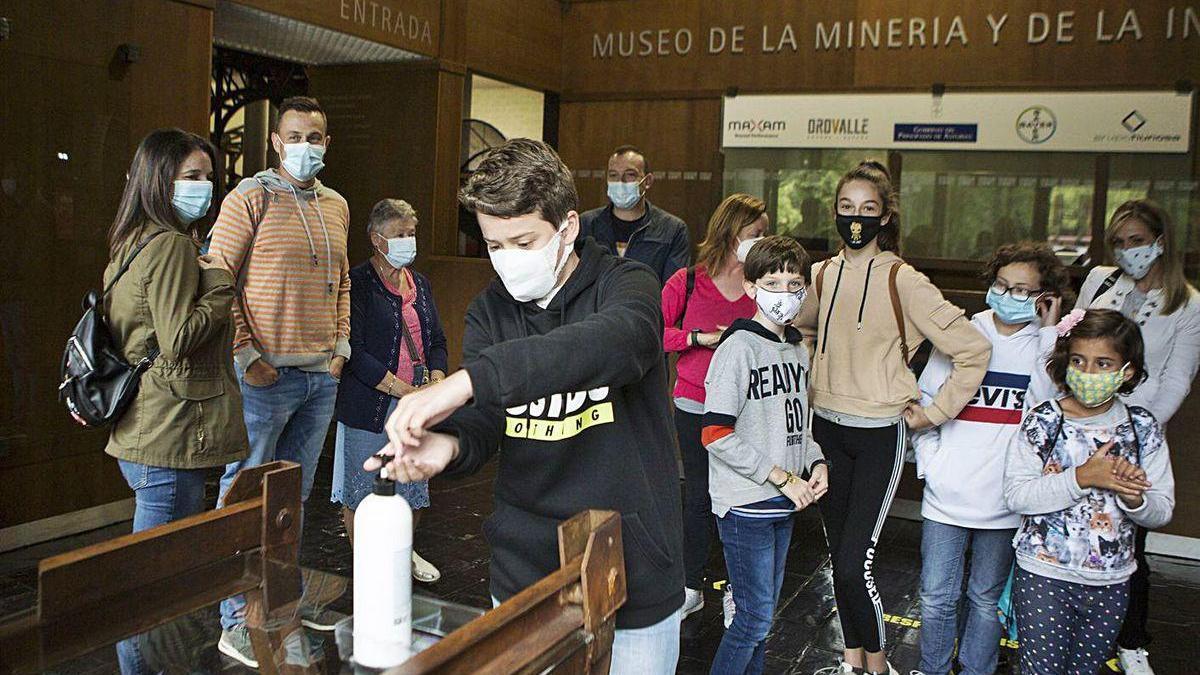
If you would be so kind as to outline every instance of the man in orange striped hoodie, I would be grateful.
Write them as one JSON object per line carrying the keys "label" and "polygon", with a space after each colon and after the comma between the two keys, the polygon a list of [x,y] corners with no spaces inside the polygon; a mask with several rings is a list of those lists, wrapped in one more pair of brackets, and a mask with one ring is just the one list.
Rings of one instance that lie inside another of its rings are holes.
{"label": "man in orange striped hoodie", "polygon": [[[315,98],[297,97],[282,101],[272,143],[282,165],[244,180],[225,198],[212,232],[210,253],[238,278],[239,301],[234,304],[235,337],[234,354],[244,402],[244,415],[251,447],[248,459],[228,465],[220,483],[222,499],[240,469],[279,459],[297,462],[302,466],[302,499],[307,500],[334,409],[338,378],[350,355],[349,338],[350,286],[347,247],[349,212],[345,198],[316,180],[329,141],[326,116]],[[238,595],[222,603],[222,637],[219,650],[249,667],[256,667],[244,623],[244,603]],[[306,616],[304,623],[312,628],[332,630],[330,622]]]}

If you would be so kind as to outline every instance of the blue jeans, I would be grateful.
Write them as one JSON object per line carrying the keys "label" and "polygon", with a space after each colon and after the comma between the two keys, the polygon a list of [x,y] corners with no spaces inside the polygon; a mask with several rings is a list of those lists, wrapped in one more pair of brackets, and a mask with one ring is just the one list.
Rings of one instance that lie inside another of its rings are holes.
{"label": "blue jeans", "polygon": [[[133,522],[133,532],[138,532],[162,525],[202,512],[204,508],[205,469],[174,469],[118,460],[120,469],[129,486],[135,493],[135,510]],[[116,646],[120,670],[125,675],[133,675],[149,672],[138,648],[138,640],[136,636],[118,642]]]}
{"label": "blue jeans", "polygon": [[[680,628],[682,617],[682,607],[670,616],[656,624],[638,629],[616,629],[614,635],[609,675],[672,675],[676,672],[680,651]],[[493,607],[498,607],[501,603],[492,596]]]}
{"label": "blue jeans", "polygon": [[[927,675],[944,675],[951,672],[956,639],[962,675],[990,675],[996,670],[1003,627],[998,619],[997,604],[1009,576],[1013,560],[1012,540],[1016,529],[985,530],[959,527],[925,519],[923,526],[922,540],[920,660],[919,670]],[[962,590],[965,556],[969,545],[971,552],[965,599]]]}
{"label": "blue jeans", "polygon": [[762,674],[764,667],[765,641],[771,627],[782,584],[788,549],[794,522],[794,518],[751,518],[728,513],[724,518],[718,518],[717,523],[734,600],[737,609],[732,623],[725,632],[715,656],[710,671],[713,675],[740,674]]}
{"label": "blue jeans", "polygon": [[[246,384],[239,369],[238,373],[243,399],[244,417],[249,439],[249,455],[245,460],[228,464],[220,482],[220,497],[222,502],[237,473],[242,469],[278,460],[296,461],[302,468],[301,499],[306,502],[313,484],[317,466],[334,413],[338,382],[327,372],[308,372],[293,368],[279,368],[279,379],[273,384],[262,388]],[[245,599],[239,594],[221,603],[222,627],[228,630],[244,623]]]}

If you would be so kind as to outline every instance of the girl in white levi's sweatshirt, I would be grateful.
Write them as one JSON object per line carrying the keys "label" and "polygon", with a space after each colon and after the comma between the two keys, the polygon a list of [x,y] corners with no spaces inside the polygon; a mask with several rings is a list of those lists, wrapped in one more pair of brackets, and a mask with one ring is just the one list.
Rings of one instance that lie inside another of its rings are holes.
{"label": "girl in white levi's sweatshirt", "polygon": [[[1053,325],[1060,297],[1067,291],[1068,274],[1050,248],[1041,244],[1024,243],[999,247],[987,264],[983,275],[989,282],[987,301],[990,309],[977,313],[970,321],[992,344],[986,376],[975,395],[955,418],[913,436],[919,478],[924,478],[921,589],[921,672],[927,675],[949,674],[958,640],[958,659],[966,673],[993,672],[997,666],[1001,625],[996,619],[997,602],[1011,570],[1013,555],[1011,540],[1021,519],[1005,506],[1002,485],[1006,449],[1019,427],[1023,413],[1051,392],[1030,390],[1031,374],[1039,365],[1039,328],[1044,322]],[[919,380],[923,405],[932,401],[953,370],[949,357],[935,350]],[[972,553],[968,570],[963,565],[969,547]],[[966,612],[965,620],[959,621],[959,608]],[[968,591],[962,590],[966,575]]]}
{"label": "girl in white levi's sweatshirt", "polygon": [[1174,504],[1174,484],[1167,444],[1162,428],[1147,409],[1122,403],[1115,395],[1130,393],[1144,377],[1143,340],[1137,324],[1113,310],[1073,310],[1057,327],[1058,338],[1047,368],[1052,380],[1072,393],[1059,400],[1050,400],[1032,409],[1007,450],[1004,483],[1006,504],[1024,517],[1014,542],[1018,567],[1013,587],[1021,652],[1020,672],[1055,673],[1096,672],[1112,652],[1129,600],[1129,579],[1137,566],[1134,554],[1135,527],[1160,527],[1170,521]]}

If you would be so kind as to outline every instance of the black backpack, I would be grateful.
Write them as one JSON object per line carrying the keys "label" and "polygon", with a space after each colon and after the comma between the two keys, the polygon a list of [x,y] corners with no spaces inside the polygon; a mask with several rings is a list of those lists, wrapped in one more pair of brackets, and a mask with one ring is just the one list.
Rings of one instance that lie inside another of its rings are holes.
{"label": "black backpack", "polygon": [[104,316],[104,300],[138,255],[154,237],[163,232],[161,230],[151,234],[132,251],[101,294],[93,290],[88,292],[83,301],[83,314],[68,339],[61,363],[61,383],[59,387],[59,397],[75,421],[86,428],[99,428],[116,421],[136,396],[141,375],[153,364],[159,353],[158,347],[152,348],[145,358],[132,365],[126,362],[119,346],[115,344],[110,328]]}

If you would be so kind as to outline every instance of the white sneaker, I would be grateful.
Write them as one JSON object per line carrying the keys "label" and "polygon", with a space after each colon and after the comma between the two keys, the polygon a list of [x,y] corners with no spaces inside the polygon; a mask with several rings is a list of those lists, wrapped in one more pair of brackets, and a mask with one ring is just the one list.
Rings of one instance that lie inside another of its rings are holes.
{"label": "white sneaker", "polygon": [[723,620],[724,626],[727,630],[732,623],[736,609],[731,585],[727,584],[724,590],[722,600]]}
{"label": "white sneaker", "polygon": [[851,666],[843,661],[839,665],[826,667],[814,671],[814,675],[847,675],[863,673],[863,670]]}
{"label": "white sneaker", "polygon": [[440,572],[436,567],[421,556],[414,550],[412,554],[412,576],[418,581],[426,583],[432,583],[438,581],[441,576]]}
{"label": "white sneaker", "polygon": [[1118,660],[1121,667],[1126,675],[1155,675],[1148,661],[1148,652],[1141,648],[1130,650],[1122,648],[1118,648]]}
{"label": "white sneaker", "polygon": [[689,588],[685,588],[685,602],[683,606],[683,610],[682,619],[702,609],[704,605],[704,600],[702,591]]}

